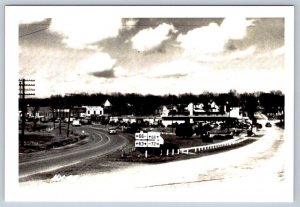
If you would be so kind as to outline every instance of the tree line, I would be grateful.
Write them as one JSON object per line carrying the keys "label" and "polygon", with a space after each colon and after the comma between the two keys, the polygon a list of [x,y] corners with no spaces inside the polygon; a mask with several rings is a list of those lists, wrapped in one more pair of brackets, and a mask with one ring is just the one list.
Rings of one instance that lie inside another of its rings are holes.
{"label": "tree line", "polygon": [[86,105],[95,106],[103,105],[107,99],[112,104],[111,111],[112,115],[126,115],[130,114],[135,115],[152,115],[158,113],[158,108],[163,105],[170,105],[177,106],[178,110],[183,109],[190,103],[203,103],[206,108],[209,102],[214,101],[219,106],[240,107],[243,112],[247,112],[250,116],[259,110],[266,114],[274,114],[280,111],[284,111],[284,94],[280,91],[272,91],[268,93],[264,92],[242,93],[238,93],[234,90],[231,90],[227,93],[217,93],[205,92],[201,94],[195,94],[187,93],[176,95],[171,94],[163,95],[150,95],[152,94],[145,95],[133,93],[124,94],[120,93],[105,94],[101,93],[91,94],[84,93],[67,95],[63,96],[57,95],[46,98],[31,98],[26,100],[28,105],[34,107],[39,107],[48,106],[54,108],[67,108]]}

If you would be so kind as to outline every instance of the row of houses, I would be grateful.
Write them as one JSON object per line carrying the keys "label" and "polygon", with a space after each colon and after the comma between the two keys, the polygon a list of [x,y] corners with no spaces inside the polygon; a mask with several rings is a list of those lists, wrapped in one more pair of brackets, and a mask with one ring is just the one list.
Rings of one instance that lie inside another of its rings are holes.
{"label": "row of houses", "polygon": [[[105,110],[109,111],[111,104],[108,100],[101,106],[88,106],[72,107],[71,109],[67,108],[62,108],[42,107],[32,107],[28,106],[26,109],[26,117],[29,118],[37,118],[41,120],[47,121],[59,118],[64,119],[70,117],[68,116],[78,119],[78,118],[82,118],[94,116],[103,116]],[[19,115],[21,118],[21,111],[19,111]]]}
{"label": "row of houses", "polygon": [[[60,118],[63,119],[69,117],[69,113],[71,118],[72,117],[77,118],[82,118],[94,116],[100,116],[104,115],[104,108],[101,106],[83,106],[81,107],[74,107],[71,109],[66,109],[62,108],[58,109],[54,109],[50,107],[27,107],[26,117],[29,118],[39,118],[39,119],[48,121],[54,119]],[[19,111],[21,117],[21,110],[20,112]]]}
{"label": "row of houses", "polygon": [[122,123],[147,122],[151,125],[161,124],[167,126],[175,124],[188,123],[193,123],[203,121],[224,121],[230,119],[242,119],[243,117],[239,107],[232,107],[224,106],[223,109],[218,106],[213,102],[210,102],[206,108],[206,111],[204,108],[204,104],[197,104],[191,103],[186,106],[178,105],[180,106],[167,105],[161,106],[157,111],[156,116],[111,116],[109,120],[111,122],[118,123]]}
{"label": "row of houses", "polygon": [[185,106],[179,105],[165,105],[161,107],[158,111],[158,114],[162,116],[183,115],[195,116],[199,115],[212,114],[221,114],[219,115],[225,114],[230,112],[233,116],[241,116],[241,114],[239,110],[239,107],[230,107],[227,105],[221,106],[223,107],[218,106],[214,101],[210,102],[205,106],[203,103],[191,103]]}
{"label": "row of houses", "polygon": [[204,120],[222,120],[230,118],[241,118],[242,116],[238,107],[225,108],[227,106],[219,107],[216,103],[212,101],[204,108],[204,104],[200,103],[197,104],[191,103],[185,106],[181,105],[166,105],[159,107],[156,114],[151,116],[139,116],[139,117],[132,115],[114,116],[110,116],[112,104],[107,100],[104,104],[100,106],[86,106],[74,107],[71,109],[58,108],[44,107],[27,107],[27,117],[38,118],[41,120],[47,121],[59,118],[64,119],[69,117],[78,118],[84,118],[93,116],[98,117],[109,116],[109,122],[113,122],[118,123],[122,122],[126,123],[143,122],[147,122],[150,124],[154,124],[161,123],[166,126],[176,123],[192,122]]}

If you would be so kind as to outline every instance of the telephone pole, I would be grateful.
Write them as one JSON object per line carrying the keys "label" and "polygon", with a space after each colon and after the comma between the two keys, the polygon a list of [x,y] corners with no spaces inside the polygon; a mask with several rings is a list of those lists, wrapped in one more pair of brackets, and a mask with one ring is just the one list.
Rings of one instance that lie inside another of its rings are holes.
{"label": "telephone pole", "polygon": [[[32,93],[35,89],[31,87],[35,86],[35,84],[31,82],[35,82],[35,80],[29,79],[19,79],[19,98],[20,102],[19,102],[21,109],[22,116],[21,119],[21,135],[20,139],[22,148],[24,145],[25,137],[24,133],[25,129],[26,117],[26,96],[32,96],[36,94]],[[30,82],[32,83],[27,83]]]}
{"label": "telephone pole", "polygon": [[70,97],[71,97],[76,94],[69,93],[71,94],[66,94],[65,97],[67,102],[67,106],[69,109],[68,119],[67,132],[67,137],[69,137],[70,125],[71,112],[73,108],[72,99],[70,102]]}

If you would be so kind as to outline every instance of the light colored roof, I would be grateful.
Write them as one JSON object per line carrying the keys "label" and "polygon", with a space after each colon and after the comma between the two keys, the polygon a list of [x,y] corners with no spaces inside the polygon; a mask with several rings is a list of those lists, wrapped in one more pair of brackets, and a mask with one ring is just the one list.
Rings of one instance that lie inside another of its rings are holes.
{"label": "light colored roof", "polygon": [[106,100],[104,104],[105,108],[106,107],[112,106],[110,102],[107,100]]}

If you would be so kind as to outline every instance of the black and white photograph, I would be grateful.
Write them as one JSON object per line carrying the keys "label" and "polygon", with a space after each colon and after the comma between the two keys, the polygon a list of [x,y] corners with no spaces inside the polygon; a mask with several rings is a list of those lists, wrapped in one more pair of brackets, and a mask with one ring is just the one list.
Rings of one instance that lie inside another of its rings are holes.
{"label": "black and white photograph", "polygon": [[293,202],[294,124],[294,6],[6,6],[5,77],[6,83],[6,123],[5,150],[5,195],[7,201],[130,202]]}

